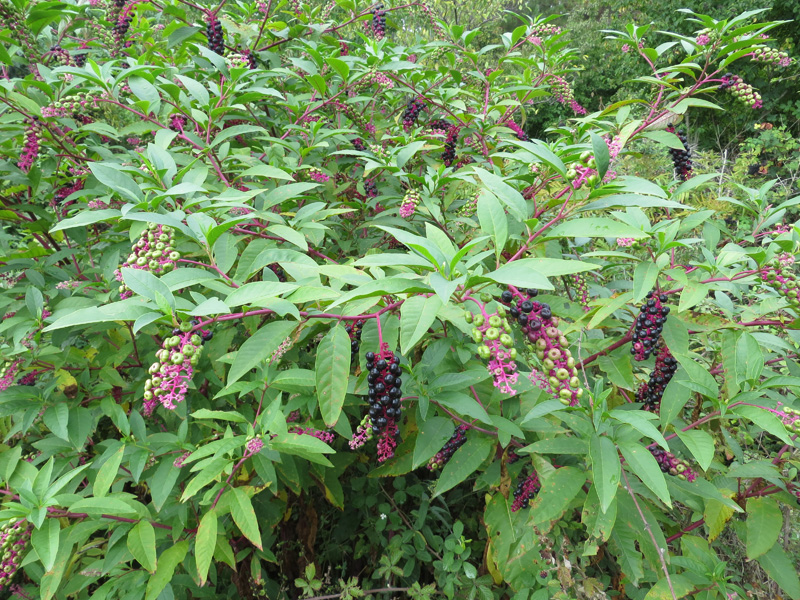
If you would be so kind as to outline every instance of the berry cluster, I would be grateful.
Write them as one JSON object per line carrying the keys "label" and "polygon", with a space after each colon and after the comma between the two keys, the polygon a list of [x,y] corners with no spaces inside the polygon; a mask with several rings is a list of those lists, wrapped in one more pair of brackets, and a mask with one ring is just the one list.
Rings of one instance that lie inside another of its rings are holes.
{"label": "berry cluster", "polygon": [[335,438],[335,434],[329,431],[323,431],[308,427],[306,428],[294,426],[288,429],[288,432],[300,435],[309,435],[329,444],[333,442]]}
{"label": "berry cluster", "polygon": [[211,13],[207,14],[206,31],[206,36],[208,40],[208,45],[209,49],[221,56],[224,54],[225,47],[224,44],[224,36],[221,22],[217,18],[215,14]]}
{"label": "berry cluster", "polygon": [[487,367],[493,378],[494,385],[504,393],[513,395],[515,392],[512,386],[517,383],[518,376],[516,363],[517,351],[514,347],[514,341],[510,334],[511,327],[506,315],[506,308],[499,305],[497,313],[488,316],[484,313],[474,316],[468,312],[464,315],[468,323],[473,323],[472,335],[473,339],[478,346],[478,354],[481,359],[489,361]]}
{"label": "berry cluster", "polygon": [[541,487],[537,473],[534,471],[524,478],[521,473],[516,488],[513,493],[514,499],[511,508],[512,512],[516,512],[524,508],[528,508],[530,502],[540,490]]}
{"label": "berry cluster", "polygon": [[67,96],[56,102],[42,108],[42,116],[47,118],[54,117],[66,117],[78,115],[87,116],[85,111],[99,109],[98,102],[98,98],[82,92],[78,94]]}
{"label": "berry cluster", "polygon": [[732,94],[740,101],[754,109],[759,108],[763,106],[760,94],[749,84],[745,83],[740,77],[731,73],[727,73],[722,78],[723,83],[719,86],[721,90],[729,91]]}
{"label": "berry cluster", "polygon": [[680,479],[691,482],[695,480],[697,475],[687,462],[678,458],[673,454],[664,450],[657,446],[650,449],[651,454],[654,456],[661,469],[664,473],[676,476]]}
{"label": "berry cluster", "polygon": [[534,289],[527,289],[525,295],[507,289],[501,296],[501,301],[509,306],[516,296],[518,302],[509,309],[510,314],[520,325],[530,352],[536,356],[547,372],[546,376],[534,371],[531,374],[531,380],[557,398],[565,405],[574,406],[578,405],[583,394],[578,376],[575,359],[571,354],[568,341],[558,328],[559,319],[552,315],[550,305],[533,300],[539,293]]}
{"label": "berry cluster", "polygon": [[353,147],[358,151],[366,151],[366,146],[361,138],[355,138],[352,142]]}
{"label": "berry cluster", "polygon": [[527,135],[517,123],[513,120],[510,120],[504,124],[513,131],[518,139],[522,141],[528,141],[529,139]]}
{"label": "berry cluster", "polygon": [[361,447],[373,438],[373,427],[370,415],[368,413],[362,420],[358,426],[352,440],[349,443],[350,448],[355,450]]}
{"label": "berry cluster", "polygon": [[[173,269],[181,255],[174,248],[174,230],[169,226],[149,223],[139,240],[132,246],[132,252],[121,267],[148,271],[157,276],[161,275]],[[121,270],[117,270],[116,275],[117,280],[123,284],[119,288],[121,300],[131,297],[133,293],[123,282]]]}
{"label": "berry cluster", "polygon": [[586,109],[581,106],[574,98],[574,94],[570,85],[565,79],[554,75],[552,77],[553,81],[552,85],[553,89],[553,94],[557,101],[562,104],[569,104],[575,114],[584,115],[587,113]]}
{"label": "berry cluster", "polygon": [[786,253],[774,258],[760,270],[761,278],[763,283],[773,289],[779,294],[784,297],[789,304],[794,308],[800,307],[800,286],[798,286],[797,277],[793,271],[792,267],[795,262],[794,256]]}
{"label": "berry cluster", "polygon": [[413,99],[407,103],[402,119],[403,127],[405,131],[409,131],[415,124],[419,115],[427,104],[420,98],[418,99]]}
{"label": "berry cluster", "polygon": [[581,304],[584,311],[589,313],[590,309],[588,305],[589,300],[588,293],[588,286],[586,280],[585,275],[581,273],[577,273],[573,275],[573,279],[576,293],[576,300]]}
{"label": "berry cluster", "polygon": [[364,180],[363,184],[366,196],[370,198],[374,198],[378,196],[378,191],[376,183],[374,178],[369,178]]}
{"label": "berry cluster", "polygon": [[275,275],[279,282],[286,283],[287,279],[284,269],[277,263],[272,263],[267,266]]}
{"label": "berry cluster", "polygon": [[421,200],[420,194],[414,189],[408,190],[403,199],[399,211],[399,215],[403,218],[408,218],[412,216]]}
{"label": "berry cluster", "polygon": [[319,183],[326,183],[331,180],[329,176],[316,167],[312,167],[309,171],[308,175],[310,179]]}
{"label": "berry cluster", "polygon": [[37,158],[39,153],[39,148],[41,128],[38,117],[34,116],[26,120],[27,125],[25,135],[25,141],[18,165],[19,169],[26,173],[30,170]]}
{"label": "berry cluster", "polygon": [[528,33],[532,36],[556,35],[561,33],[561,28],[555,25],[549,24],[539,24],[533,26]]}
{"label": "berry cluster", "polygon": [[465,202],[461,207],[458,212],[458,216],[465,218],[470,218],[475,215],[477,208],[477,203],[479,198],[481,194],[480,189],[467,198]]}
{"label": "berry cluster", "polygon": [[16,522],[8,522],[0,526],[0,591],[10,584],[14,577],[19,566],[21,559],[24,554],[31,535],[31,527],[26,525],[25,521],[21,520]]}
{"label": "berry cluster", "polygon": [[684,147],[683,149],[670,148],[669,150],[673,163],[677,179],[683,181],[687,181],[691,176],[693,166],[691,158],[691,151],[688,145],[686,133],[682,131],[676,132],[673,126],[669,126],[666,130],[677,135]]}
{"label": "berry cluster", "polygon": [[466,443],[467,439],[465,435],[469,428],[465,423],[456,428],[451,437],[437,454],[429,460],[428,469],[434,471],[443,467],[452,457],[457,450]]}
{"label": "berry cluster", "polygon": [[790,66],[794,61],[787,53],[770,48],[766,46],[759,46],[754,51],[751,61],[762,62],[775,66],[784,67]]}
{"label": "berry cluster", "polygon": [[439,118],[431,120],[428,124],[428,126],[432,131],[433,133],[446,134],[450,127],[450,124],[444,119]]}
{"label": "berry cluster", "polygon": [[15,382],[16,376],[20,370],[21,360],[17,360],[9,363],[5,361],[0,367],[0,392],[6,391]]}
{"label": "berry cluster", "polygon": [[782,421],[787,430],[790,434],[800,434],[800,410],[791,408],[787,406],[783,406],[781,411],[773,411]]}
{"label": "berry cluster", "polygon": [[456,159],[456,145],[460,128],[457,126],[451,126],[448,131],[447,137],[445,143],[445,148],[442,154],[442,161],[446,167],[450,167]]}
{"label": "berry cluster", "polygon": [[357,360],[360,347],[360,341],[362,333],[362,329],[364,324],[364,320],[357,320],[346,326],[345,330],[350,338],[351,342],[351,356],[353,361]]}
{"label": "berry cluster", "polygon": [[716,40],[718,34],[713,30],[709,28],[705,28],[699,32],[695,40],[698,45],[702,46],[706,46],[710,44],[712,40]]}
{"label": "berry cluster", "polygon": [[667,301],[667,296],[663,294],[657,294],[651,290],[646,297],[646,301],[642,306],[634,326],[632,337],[633,344],[631,350],[635,360],[639,361],[646,360],[656,348],[657,342],[670,311],[670,307],[662,305]]}
{"label": "berry cluster", "polygon": [[593,153],[587,150],[581,153],[578,161],[567,164],[567,170],[565,177],[570,183],[574,189],[580,188],[584,183],[592,187],[598,184],[600,180],[599,175],[596,169],[596,161]]}
{"label": "berry cluster", "polygon": [[157,359],[149,368],[150,378],[145,382],[143,398],[143,413],[147,416],[151,415],[159,403],[169,410],[174,410],[177,404],[184,400],[188,389],[188,384],[193,375],[194,368],[199,362],[202,344],[211,339],[213,334],[202,330],[194,334],[192,330],[198,323],[195,319],[172,330],[172,335],[165,338],[161,349],[156,354]]}
{"label": "berry cluster", "polygon": [[133,19],[126,9],[120,13],[120,14],[112,30],[115,42],[120,46],[124,44],[125,37],[127,34]]}
{"label": "berry cluster", "polygon": [[365,356],[366,360],[368,391],[368,399],[370,404],[369,413],[373,434],[382,436],[378,443],[378,460],[382,462],[394,456],[394,449],[396,445],[395,437],[398,431],[397,422],[402,414],[401,397],[401,371],[399,358],[386,348],[382,348],[379,354],[367,352]]}
{"label": "berry cluster", "polygon": [[372,17],[371,21],[366,21],[364,25],[366,32],[373,35],[375,39],[380,40],[384,38],[386,30],[386,12],[383,4],[377,4],[375,8],[372,12]]}
{"label": "berry cluster", "polygon": [[445,35],[444,30],[436,19],[436,17],[434,13],[424,0],[418,3],[418,6],[426,16],[429,22],[434,38],[439,39],[444,39]]}
{"label": "berry cluster", "polygon": [[666,345],[662,345],[657,354],[654,368],[647,383],[642,383],[637,393],[637,401],[643,403],[643,409],[650,412],[658,413],[660,409],[660,404],[665,390],[678,368],[678,362],[671,354]]}

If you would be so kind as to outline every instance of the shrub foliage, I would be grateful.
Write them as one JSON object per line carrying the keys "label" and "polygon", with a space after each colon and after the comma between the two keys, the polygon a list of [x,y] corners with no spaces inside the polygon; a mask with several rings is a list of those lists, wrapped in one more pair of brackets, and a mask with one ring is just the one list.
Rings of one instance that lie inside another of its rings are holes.
{"label": "shrub foliage", "polygon": [[[273,0],[200,4],[183,0],[2,1],[0,108],[3,236],[0,413],[1,589],[23,598],[356,598],[368,593],[427,598],[730,598],[753,587],[718,548],[738,544],[790,598],[800,598],[796,567],[781,538],[785,511],[800,494],[792,461],[799,419],[797,229],[784,218],[800,197],[772,204],[769,183],[741,198],[719,198],[753,222],[733,232],[713,209],[695,210],[692,198],[716,189],[718,174],[697,174],[679,121],[715,110],[759,111],[761,94],[734,72],[746,60],[774,69],[795,69],[793,59],[770,49],[769,32],[780,23],[757,21],[758,11],[721,21],[687,12],[686,35],[633,26],[608,34],[639,63],[641,96],[595,111],[578,103],[569,80],[574,61],[567,31],[537,17],[488,42],[456,22],[448,25],[421,2],[370,5],[343,0],[315,6]],[[633,144],[650,144],[676,165],[667,185],[614,172]],[[575,117],[536,140],[525,133],[525,118],[549,103],[562,103]]]}

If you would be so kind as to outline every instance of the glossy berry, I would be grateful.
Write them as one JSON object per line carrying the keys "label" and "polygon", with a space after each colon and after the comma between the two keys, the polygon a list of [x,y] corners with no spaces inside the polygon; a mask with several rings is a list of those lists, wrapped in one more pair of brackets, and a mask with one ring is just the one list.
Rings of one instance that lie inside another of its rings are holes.
{"label": "glossy berry", "polygon": [[678,477],[680,479],[691,482],[695,480],[697,475],[687,462],[678,458],[673,454],[664,450],[657,446],[650,449],[651,454],[654,456],[662,472]]}
{"label": "glossy berry", "polygon": [[462,424],[456,428],[450,439],[436,455],[429,460],[428,469],[433,470],[441,469],[452,457],[455,452],[467,441],[466,432],[469,428],[469,425]]}
{"label": "glossy berry", "polygon": [[512,513],[521,509],[529,507],[530,502],[535,496],[541,488],[537,473],[534,470],[531,474],[523,478],[523,474],[521,474],[516,487],[513,493],[514,499],[511,507]]}
{"label": "glossy berry", "polygon": [[664,294],[658,295],[653,292],[648,292],[645,302],[642,306],[633,327],[631,353],[637,361],[647,360],[654,351],[670,311],[669,307],[662,304],[667,298]]}
{"label": "glossy berry", "polygon": [[658,413],[660,408],[660,404],[665,390],[678,368],[678,362],[671,354],[666,345],[662,345],[657,354],[655,365],[648,382],[641,385],[637,393],[637,401],[643,403],[643,409],[651,412]]}
{"label": "glossy berry", "polygon": [[673,148],[669,149],[677,179],[682,181],[686,181],[691,177],[692,171],[691,151],[688,145],[686,134],[683,132],[675,132],[674,127],[670,125],[666,130],[677,135],[684,147],[682,150]]}
{"label": "glossy berry", "polygon": [[395,439],[398,431],[397,422],[402,414],[402,408],[400,400],[402,380],[399,376],[399,360],[390,350],[383,348],[380,353],[369,352],[365,353],[368,388],[369,413],[370,425],[372,433],[380,436],[378,444],[378,460],[382,462],[392,457],[397,443]]}

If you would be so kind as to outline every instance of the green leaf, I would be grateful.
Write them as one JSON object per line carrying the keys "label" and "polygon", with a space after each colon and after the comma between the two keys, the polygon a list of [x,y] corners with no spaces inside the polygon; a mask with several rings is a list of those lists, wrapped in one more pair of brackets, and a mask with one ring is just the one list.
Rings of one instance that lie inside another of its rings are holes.
{"label": "green leaf", "polygon": [[599,177],[602,180],[608,169],[610,158],[608,146],[604,140],[600,136],[593,132],[589,135],[591,135],[592,146],[597,169]]}
{"label": "green leaf", "polygon": [[745,332],[739,337],[736,347],[736,368],[735,372],[737,380],[740,382],[748,381],[757,382],[762,374],[764,367],[764,357],[760,345],[753,335]]}
{"label": "green leaf", "polygon": [[681,385],[678,379],[674,378],[667,386],[662,397],[660,411],[660,415],[662,428],[667,427],[681,412],[691,396],[691,391],[686,387]]}
{"label": "green leaf", "polygon": [[90,162],[88,165],[94,176],[100,183],[117,192],[134,203],[138,203],[143,199],[143,195],[139,187],[133,179],[127,174],[108,164],[96,162]]}
{"label": "green leaf", "polygon": [[503,208],[493,194],[483,192],[480,196],[477,205],[477,214],[481,227],[482,231],[491,236],[495,244],[495,255],[499,257],[508,239],[508,219]]}
{"label": "green leaf", "polygon": [[653,131],[642,133],[641,136],[665,145],[670,148],[681,150],[685,149],[683,144],[675,133],[664,131]]}
{"label": "green leaf", "polygon": [[685,598],[696,589],[689,577],[672,573],[670,577],[669,581],[665,578],[660,579],[648,592],[643,600],[671,600]]}
{"label": "green leaf", "polygon": [[271,322],[261,328],[244,342],[236,354],[228,375],[227,385],[229,386],[237,381],[260,363],[267,361],[270,357],[297,325],[292,321],[280,320]]}
{"label": "green leaf", "polygon": [[174,311],[175,307],[175,298],[167,285],[147,270],[127,268],[121,268],[120,270],[126,285],[135,293],[151,300],[157,301],[158,294],[167,299],[170,306]]}
{"label": "green leaf", "polygon": [[714,442],[712,437],[704,431],[693,429],[695,430],[683,431],[677,430],[676,432],[681,441],[685,444],[697,461],[700,467],[704,470],[708,469],[714,456]]}
{"label": "green leaf", "polygon": [[31,535],[31,542],[46,571],[52,570],[55,563],[59,548],[61,526],[57,518],[46,518],[39,529],[34,529]]}
{"label": "green leaf", "polygon": [[634,272],[633,287],[634,296],[633,301],[637,303],[643,300],[647,293],[653,289],[656,283],[660,269],[654,262],[647,260],[638,264]]}
{"label": "green leaf", "polygon": [[776,501],[770,497],[752,497],[747,500],[746,541],[746,551],[748,559],[752,560],[766,553],[778,540],[783,524],[783,515]]}
{"label": "green leaf", "polygon": [[93,489],[93,493],[95,497],[102,497],[107,494],[117,475],[125,450],[125,446],[123,443],[119,448],[101,467],[96,477]]}
{"label": "green leaf", "polygon": [[191,416],[196,419],[207,419],[228,421],[240,423],[249,423],[248,419],[239,413],[232,411],[222,411],[205,409],[201,409],[192,413]]}
{"label": "green leaf", "polygon": [[185,557],[189,547],[189,542],[184,540],[168,547],[159,557],[156,573],[151,576],[146,588],[146,595],[145,600],[156,600],[166,586],[173,578],[175,570]]}
{"label": "green leaf", "polygon": [[244,535],[260,550],[262,549],[261,535],[259,530],[258,523],[250,498],[242,488],[233,488],[226,494],[230,496],[229,503],[233,519],[236,524]]}
{"label": "green leaf", "polygon": [[540,274],[524,264],[524,260],[509,263],[490,273],[486,274],[487,278],[499,283],[514,285],[527,288],[534,288],[542,290],[551,290],[555,289],[545,276]]}
{"label": "green leaf", "polygon": [[626,462],[636,476],[667,505],[672,508],[670,497],[665,478],[657,462],[649,450],[639,444],[630,442],[619,442],[618,445]]}
{"label": "green leaf", "polygon": [[209,568],[212,560],[216,543],[218,524],[218,519],[216,511],[212,508],[201,519],[198,529],[195,541],[195,557],[198,576],[202,585],[205,585]]}
{"label": "green leaf", "polygon": [[521,193],[505,182],[502,177],[489,172],[483,169],[475,167],[473,170],[479,177],[486,187],[486,189],[499,198],[508,208],[512,215],[520,221],[524,221],[528,216],[528,209],[525,201]]}
{"label": "green leaf", "polygon": [[454,431],[455,427],[452,420],[439,417],[433,417],[421,423],[414,449],[413,468],[414,470],[439,452],[452,435]]}
{"label": "green leaf", "polygon": [[650,236],[641,230],[625,223],[608,218],[600,217],[569,220],[546,233],[546,238],[566,238],[585,237],[594,238],[601,237],[642,239]]}
{"label": "green leaf", "polygon": [[259,281],[245,284],[231,292],[225,300],[225,304],[231,308],[243,305],[249,305],[261,307],[265,306],[264,301],[297,289],[298,285],[291,283],[287,283],[267,281]]}
{"label": "green leaf", "polygon": [[425,141],[415,141],[405,146],[399,151],[395,157],[396,166],[402,169],[405,165],[426,143]]}
{"label": "green leaf", "polygon": [[789,558],[779,542],[774,545],[770,551],[765,554],[758,557],[757,560],[767,573],[783,590],[792,600],[800,600],[800,580],[798,579],[797,566],[795,562]]}
{"label": "green leaf", "polygon": [[99,210],[87,210],[69,218],[60,221],[49,231],[52,233],[62,230],[79,227],[85,227],[92,224],[121,216],[121,211],[117,209],[101,209]]}
{"label": "green leaf", "polygon": [[629,352],[626,347],[623,352],[616,352],[611,356],[601,356],[598,360],[598,365],[601,370],[606,373],[613,384],[619,387],[630,390],[634,390],[636,385],[636,381],[633,376],[632,365]]}
{"label": "green leaf", "polygon": [[484,437],[473,436],[457,451],[445,466],[437,482],[433,495],[435,497],[440,495],[454,487],[466,479],[489,457],[497,441]]}
{"label": "green leaf", "polygon": [[344,327],[337,324],[322,340],[317,351],[315,367],[317,398],[323,419],[328,427],[333,427],[339,419],[347,390],[351,360],[351,341]]}
{"label": "green leaf", "polygon": [[557,469],[541,481],[541,489],[531,505],[530,521],[535,525],[552,521],[560,517],[576,497],[586,481],[586,474],[578,469],[571,467],[563,467]]}
{"label": "green leaf", "polygon": [[669,449],[666,441],[664,437],[647,417],[645,411],[616,410],[612,410],[608,415],[622,422],[627,423],[646,436],[655,441],[665,450]]}
{"label": "green leaf", "polygon": [[113,497],[90,497],[79,500],[69,507],[69,512],[78,513],[85,513],[91,516],[98,517],[107,514],[117,516],[128,516],[136,513],[136,510],[130,505],[121,499]]}
{"label": "green leaf", "polygon": [[128,548],[133,556],[145,569],[151,573],[156,571],[157,562],[156,541],[154,528],[150,522],[143,520],[138,522],[128,534],[127,541]]}
{"label": "green leaf", "polygon": [[439,296],[413,296],[404,302],[400,311],[400,341],[402,354],[407,354],[412,347],[426,334],[435,321],[438,313],[443,305]]}
{"label": "green leaf", "polygon": [[793,441],[788,435],[782,422],[778,417],[764,409],[753,406],[739,405],[732,408],[730,412],[738,415],[750,420],[762,429],[777,437],[786,444],[792,445]]}
{"label": "green leaf", "polygon": [[593,479],[601,506],[601,510],[605,513],[616,495],[619,486],[621,475],[621,466],[615,445],[609,438],[594,434],[590,442],[590,455],[592,462],[592,473]]}
{"label": "green leaf", "polygon": [[42,330],[46,332],[73,326],[104,322],[121,321],[134,321],[141,316],[152,313],[152,308],[145,307],[142,298],[132,298],[102,306],[81,309],[59,318],[53,323]]}

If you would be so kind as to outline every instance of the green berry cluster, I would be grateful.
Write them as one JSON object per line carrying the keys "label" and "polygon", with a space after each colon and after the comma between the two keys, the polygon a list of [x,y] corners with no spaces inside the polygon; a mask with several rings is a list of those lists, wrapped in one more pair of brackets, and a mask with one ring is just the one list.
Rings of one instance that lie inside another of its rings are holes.
{"label": "green berry cluster", "polygon": [[510,360],[516,360],[517,352],[514,346],[514,341],[510,334],[511,329],[504,307],[499,306],[497,314],[489,316],[488,319],[481,314],[475,315],[469,312],[465,312],[465,317],[468,323],[472,323],[474,326],[471,333],[474,341],[478,345],[478,354],[482,359],[487,360],[491,358],[491,348],[484,343],[489,342],[497,341],[504,347],[508,349]]}
{"label": "green berry cluster", "polygon": [[794,61],[787,53],[765,46],[760,46],[755,48],[753,54],[752,61],[761,62],[782,67],[791,65]]}
{"label": "green berry cluster", "polygon": [[[149,271],[154,275],[159,276],[173,269],[181,255],[175,249],[174,231],[172,227],[153,223],[149,223],[146,230],[142,234],[139,240],[133,245],[131,253],[122,267]],[[117,278],[122,284],[119,289],[121,298],[125,299],[132,296],[132,291],[124,284],[120,271],[117,271]]]}
{"label": "green berry cluster", "polygon": [[761,274],[762,282],[776,291],[787,300],[788,303],[795,309],[800,308],[800,285],[792,267],[794,264],[794,256],[785,252],[784,254],[774,258],[761,269]]}
{"label": "green berry cluster", "polygon": [[6,522],[0,528],[0,590],[9,585],[14,577],[27,547],[30,538],[31,528],[26,525],[25,521]]}

